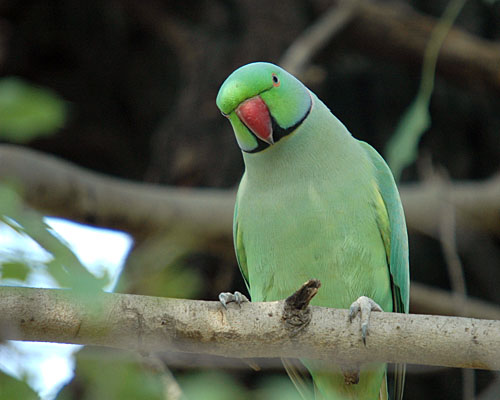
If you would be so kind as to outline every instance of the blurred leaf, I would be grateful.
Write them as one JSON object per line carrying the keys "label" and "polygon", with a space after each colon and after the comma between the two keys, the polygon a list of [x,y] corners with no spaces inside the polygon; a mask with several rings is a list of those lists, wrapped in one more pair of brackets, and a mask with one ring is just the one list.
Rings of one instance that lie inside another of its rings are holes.
{"label": "blurred leaf", "polygon": [[0,78],[0,138],[14,142],[23,143],[39,136],[53,134],[64,125],[66,117],[66,103],[55,93],[48,89],[35,86],[15,77]]}
{"label": "blurred leaf", "polygon": [[181,400],[232,400],[237,399],[241,400],[250,398],[246,394],[246,390],[241,386],[232,378],[228,375],[220,372],[211,371],[209,372],[202,372],[189,374],[179,378],[179,383],[182,389],[184,395]]}
{"label": "blurred leaf", "polygon": [[289,378],[285,376],[279,376],[266,379],[260,384],[253,397],[263,400],[285,399],[290,400],[303,400],[303,399]]}
{"label": "blurred leaf", "polygon": [[1,279],[14,279],[22,281],[26,280],[28,274],[31,270],[27,265],[21,262],[5,262],[1,264]]}
{"label": "blurred leaf", "polygon": [[19,380],[4,373],[0,371],[0,400],[8,400],[17,399],[30,400],[39,399],[39,396],[30,387],[25,381]]}
{"label": "blurred leaf", "polygon": [[143,400],[165,400],[163,382],[161,374],[146,369],[133,357],[126,353],[105,349],[99,349],[97,354],[95,349],[86,349],[78,352],[74,380],[64,387],[57,396],[57,400],[91,400],[98,399]]}
{"label": "blurred leaf", "polygon": [[109,283],[109,277],[97,278],[88,271],[78,258],[63,240],[53,231],[51,227],[44,222],[43,216],[38,213],[23,206],[23,201],[13,188],[5,184],[0,184],[0,221],[3,222],[19,233],[27,235],[37,242],[40,246],[52,255],[53,259],[46,263],[49,272],[56,281],[63,287],[71,288],[88,295],[96,291],[100,291],[105,285]]}
{"label": "blurred leaf", "polygon": [[20,204],[19,206],[20,199],[18,194],[14,188],[12,184],[0,183],[0,215],[12,215],[18,211]]}
{"label": "blurred leaf", "polygon": [[10,218],[0,217],[3,222],[19,232],[26,234],[36,241],[39,245],[51,254],[54,258],[46,264],[50,273],[62,287],[67,287],[86,292],[90,292],[99,290],[108,283],[106,278],[99,279],[90,273],[81,263],[78,258],[69,247],[53,234],[51,228],[43,221],[43,217],[37,213],[24,211]]}

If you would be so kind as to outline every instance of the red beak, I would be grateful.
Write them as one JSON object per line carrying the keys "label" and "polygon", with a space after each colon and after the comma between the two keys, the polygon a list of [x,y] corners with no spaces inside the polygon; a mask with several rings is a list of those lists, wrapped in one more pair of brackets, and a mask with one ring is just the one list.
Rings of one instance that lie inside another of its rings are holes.
{"label": "red beak", "polygon": [[269,144],[274,144],[271,119],[268,107],[259,95],[242,102],[236,109],[235,112],[243,123],[261,140]]}

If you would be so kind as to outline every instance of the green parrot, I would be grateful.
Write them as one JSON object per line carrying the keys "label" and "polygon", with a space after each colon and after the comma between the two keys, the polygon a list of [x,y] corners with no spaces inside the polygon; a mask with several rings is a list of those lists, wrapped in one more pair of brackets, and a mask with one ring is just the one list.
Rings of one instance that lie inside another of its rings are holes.
{"label": "green parrot", "polygon": [[[257,62],[240,67],[227,78],[220,88],[216,102],[221,112],[230,121],[243,156],[245,168],[236,199],[233,229],[237,259],[252,300],[257,302],[281,300],[292,294],[306,281],[313,278],[321,279],[321,288],[310,304],[319,306],[350,309],[350,321],[360,312],[362,337],[366,341],[370,311],[409,312],[409,294],[408,240],[403,210],[393,176],[381,156],[369,144],[357,140],[317,97],[296,78],[278,66],[269,63]],[[387,399],[387,365],[379,363],[358,366],[348,365],[335,366],[319,360],[301,360],[309,370],[314,382],[316,397],[322,399]],[[404,383],[405,365],[396,365],[394,397],[401,400]],[[224,306],[229,301],[243,302],[244,296],[239,293],[221,293],[220,299]],[[288,370],[290,377],[297,382],[296,373]]]}

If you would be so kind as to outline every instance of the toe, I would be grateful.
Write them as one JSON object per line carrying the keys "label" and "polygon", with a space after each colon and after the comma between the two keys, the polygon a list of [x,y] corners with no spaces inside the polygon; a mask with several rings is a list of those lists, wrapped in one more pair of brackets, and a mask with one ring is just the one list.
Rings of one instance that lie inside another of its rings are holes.
{"label": "toe", "polygon": [[349,321],[352,322],[352,321],[360,311],[361,309],[359,304],[358,301],[356,301],[350,306],[349,315]]}
{"label": "toe", "polygon": [[234,301],[234,295],[228,292],[223,292],[219,294],[219,300],[223,307],[227,309],[227,303]]}
{"label": "toe", "polygon": [[234,294],[233,294],[229,292],[223,292],[219,294],[219,300],[223,307],[227,309],[227,304],[233,302],[234,302],[241,306],[241,303],[249,301],[247,297],[241,293],[237,291],[236,290]]}
{"label": "toe", "polygon": [[235,291],[234,294],[234,300],[237,304],[241,306],[241,303],[249,301],[247,297],[241,293],[237,291]]}

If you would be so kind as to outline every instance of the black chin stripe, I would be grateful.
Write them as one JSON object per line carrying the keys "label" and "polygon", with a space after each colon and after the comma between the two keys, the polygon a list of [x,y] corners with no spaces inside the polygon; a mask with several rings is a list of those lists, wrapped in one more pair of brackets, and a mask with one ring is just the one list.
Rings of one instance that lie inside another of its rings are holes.
{"label": "black chin stripe", "polygon": [[[278,125],[278,124],[275,120],[272,115],[270,116],[272,125],[274,144],[280,140],[284,137],[288,135],[298,128],[308,116],[312,108],[312,100],[311,105],[305,114],[297,123],[292,126],[285,129]],[[261,151],[271,146],[271,145],[257,138],[258,145],[254,150],[248,151],[242,150],[248,153],[256,153]],[[250,129],[248,130],[253,134]]]}

